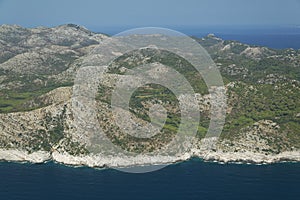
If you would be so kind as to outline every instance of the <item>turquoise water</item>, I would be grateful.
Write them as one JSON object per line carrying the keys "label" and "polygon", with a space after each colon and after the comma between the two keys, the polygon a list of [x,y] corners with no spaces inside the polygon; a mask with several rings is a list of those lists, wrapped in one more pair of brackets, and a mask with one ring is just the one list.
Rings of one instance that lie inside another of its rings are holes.
{"label": "turquoise water", "polygon": [[202,162],[200,159],[194,159],[177,164],[171,165],[161,170],[144,174],[130,174],[111,169],[99,170],[88,168],[73,168],[52,163],[42,164],[34,164],[0,163],[0,198],[4,200],[9,199],[22,199],[26,200],[43,199],[125,199],[182,199],[186,200],[193,199],[261,199],[297,199],[300,195],[300,163],[288,163],[256,166],[258,165],[219,164]]}

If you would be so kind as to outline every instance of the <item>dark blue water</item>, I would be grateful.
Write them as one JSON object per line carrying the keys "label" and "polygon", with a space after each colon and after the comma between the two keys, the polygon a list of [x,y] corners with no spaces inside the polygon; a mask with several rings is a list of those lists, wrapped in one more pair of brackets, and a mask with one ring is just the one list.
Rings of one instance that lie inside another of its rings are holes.
{"label": "dark blue water", "polygon": [[291,48],[296,49],[300,49],[300,27],[294,26],[276,27],[272,27],[269,26],[265,27],[203,27],[197,28],[193,27],[189,28],[178,28],[178,30],[188,35],[199,37],[203,37],[210,33],[214,33],[216,36],[221,38],[225,40],[235,40],[247,44],[252,45],[265,46],[271,48],[280,49]]}
{"label": "dark blue water", "polygon": [[266,200],[287,199],[298,199],[300,195],[300,164],[291,163],[267,165],[261,166],[228,164],[224,165],[213,163],[207,163],[203,162],[198,159],[194,159],[189,161],[169,166],[161,170],[150,173],[142,174],[130,174],[110,169],[102,170],[97,170],[89,168],[73,168],[51,163],[40,165],[9,163],[0,163],[0,199],[26,199],[30,200],[41,199],[68,199],[72,200],[81,199],[152,199],[182,199],[186,200],[193,199],[226,199],[230,200],[239,199],[262,199]]}
{"label": "dark blue water", "polygon": [[225,40],[236,40],[246,44],[256,45],[263,46],[280,49],[286,48],[290,48],[299,49],[300,47],[300,26],[249,26],[235,26],[231,27],[225,26],[212,26],[210,27],[203,27],[195,28],[197,27],[183,28],[178,27],[178,30],[183,32],[188,35],[192,35],[194,36],[201,37],[205,36],[210,33],[214,33],[217,36]]}
{"label": "dark blue water", "polygon": [[[270,199],[274,200],[278,199],[299,199],[300,195],[300,163],[289,163],[258,166],[254,165],[245,165],[206,163],[198,159],[194,159],[185,162],[169,166],[161,170],[155,172],[143,174],[129,174],[110,169],[102,170],[98,170],[87,168],[73,168],[51,163],[40,165],[24,164],[0,162],[0,200],[15,199],[25,200],[46,199],[69,199],[73,200],[80,199],[152,199],[182,199],[186,200],[193,199],[223,199],[227,200],[242,199],[262,199],[266,200]],[[259,33],[255,32],[251,33],[248,31],[241,34],[226,32],[217,32],[217,36],[224,39],[237,40],[245,43],[270,47],[275,48],[300,48],[300,34],[288,34],[283,31],[272,34],[264,32]],[[206,32],[194,32],[186,30],[185,34],[191,35],[204,36]]]}
{"label": "dark blue water", "polygon": [[270,48],[281,49],[287,48],[300,49],[300,34],[280,35],[282,34],[271,34],[257,35],[255,34],[251,35],[237,34],[239,35],[231,34],[218,34],[217,36],[225,40],[235,40],[241,42],[245,44],[256,45],[261,46],[265,46]]}
{"label": "dark blue water", "polygon": [[[206,36],[210,33],[214,33],[216,36],[221,38],[225,40],[234,40],[239,41],[246,44],[253,45],[264,46],[277,49],[283,49],[287,48],[300,49],[300,26],[264,26],[266,27],[260,26],[251,27],[245,26],[234,26],[230,27],[226,26],[211,26],[189,27],[178,27],[166,26],[165,28],[169,28],[183,33],[190,36],[202,37]],[[103,28],[94,28],[95,31],[110,34],[108,35],[113,35],[126,30],[134,28],[141,28],[139,27],[107,27]]]}

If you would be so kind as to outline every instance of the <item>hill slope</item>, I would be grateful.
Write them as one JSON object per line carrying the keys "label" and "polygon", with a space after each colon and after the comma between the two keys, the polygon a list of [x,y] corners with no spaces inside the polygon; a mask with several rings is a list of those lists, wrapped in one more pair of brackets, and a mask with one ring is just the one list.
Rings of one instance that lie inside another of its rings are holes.
{"label": "hill slope", "polygon": [[[82,27],[71,24],[50,28],[41,27],[32,29],[28,29],[13,25],[0,25],[0,159],[11,160],[25,160],[36,162],[51,159],[69,164],[96,166],[108,166],[174,162],[195,155],[208,159],[213,159],[225,161],[239,161],[270,162],[284,160],[300,160],[300,55],[300,51],[291,49],[279,50],[243,44],[236,41],[225,41],[211,34],[204,38],[195,38],[209,53],[217,65],[223,77],[228,98],[227,118],[222,135],[212,149],[205,148],[215,139],[202,139],[207,131],[210,115],[210,98],[203,80],[186,68],[182,72],[191,82],[195,90],[199,95],[199,103],[201,115],[197,136],[188,155],[179,155],[173,158],[163,157],[150,158],[142,155],[129,159],[125,156],[105,155],[98,149],[98,154],[91,151],[88,146],[89,142],[83,136],[78,134],[78,126],[75,122],[71,106],[72,87],[75,74],[90,51],[108,36],[93,33]],[[141,153],[150,151],[169,141],[172,137],[172,133],[178,129],[179,117],[178,104],[166,89],[153,85],[147,85],[136,92],[131,107],[131,111],[137,124],[144,124],[149,122],[149,107],[153,102],[158,100],[167,108],[170,115],[166,121],[163,137],[154,138],[151,142],[136,139],[122,135],[116,127],[111,126],[111,116],[109,112],[110,96],[112,90],[113,82],[99,85],[97,101],[99,119],[107,119],[98,121],[107,131],[109,137],[113,143],[118,144],[127,150]],[[122,56],[108,67],[111,77],[122,76],[123,70],[129,70],[136,65],[151,63],[159,63],[180,70],[180,66],[190,67],[184,60],[166,52],[150,49],[145,49]]]}

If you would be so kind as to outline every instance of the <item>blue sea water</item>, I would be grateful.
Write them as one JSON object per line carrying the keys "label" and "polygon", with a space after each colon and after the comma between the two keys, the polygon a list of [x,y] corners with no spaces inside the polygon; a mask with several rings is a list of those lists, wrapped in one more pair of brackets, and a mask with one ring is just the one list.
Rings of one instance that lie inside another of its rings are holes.
{"label": "blue sea water", "polygon": [[[253,45],[264,46],[277,49],[291,48],[296,49],[300,49],[300,26],[251,26],[216,26],[212,26],[188,27],[184,26],[178,27],[166,26],[165,28],[169,28],[183,33],[189,36],[204,37],[211,33],[215,34],[216,36],[221,38],[225,40],[235,40],[246,44]],[[141,28],[139,27],[106,27],[104,30],[100,28],[93,28],[97,32],[101,32],[113,35],[126,30],[134,28]]]}
{"label": "blue sea water", "polygon": [[243,43],[252,45],[265,46],[270,48],[279,49],[291,48],[296,49],[300,49],[300,34],[292,34],[288,35],[276,34],[267,34],[259,35],[255,34],[251,35],[237,34],[218,34],[217,36],[225,40],[235,40]]}
{"label": "blue sea water", "polygon": [[141,174],[130,174],[111,169],[99,170],[88,168],[74,168],[52,163],[42,164],[32,164],[0,163],[0,199],[6,200],[11,199],[29,200],[52,199],[63,199],[67,200],[86,199],[126,199],[133,200],[150,199],[148,200],[173,199],[188,200],[193,199],[200,200],[219,199],[234,200],[247,199],[264,200],[299,199],[300,193],[300,163],[291,163],[264,165],[227,164],[207,163],[197,159],[193,159],[188,161],[171,165],[161,170],[149,173]]}
{"label": "blue sea water", "polygon": [[216,36],[221,38],[225,40],[235,40],[247,44],[252,45],[265,46],[271,48],[280,49],[291,48],[296,49],[300,49],[300,26],[279,26],[274,27],[270,26],[261,27],[263,26],[249,27],[224,27],[202,27],[198,28],[194,27],[186,28],[178,28],[178,30],[188,35],[199,37],[203,37],[210,33],[214,33]]}
{"label": "blue sea water", "polygon": [[214,34],[218,37],[224,40],[233,40],[241,42],[245,44],[261,46],[265,46],[271,48],[280,49],[291,48],[296,49],[300,49],[300,26],[287,26],[285,27],[203,27],[198,29],[194,27],[188,28],[182,29],[184,28],[178,28],[178,30],[186,34],[186,35],[190,35],[198,37],[203,37],[210,33]]}

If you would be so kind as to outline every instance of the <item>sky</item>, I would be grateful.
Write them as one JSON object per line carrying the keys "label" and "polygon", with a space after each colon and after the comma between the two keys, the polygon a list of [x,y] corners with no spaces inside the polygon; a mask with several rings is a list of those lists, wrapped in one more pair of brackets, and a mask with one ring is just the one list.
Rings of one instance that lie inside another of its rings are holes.
{"label": "sky", "polygon": [[263,26],[267,25],[271,26],[288,25],[300,27],[300,0],[85,0],[83,1],[75,0],[0,0],[0,24],[16,24],[27,27],[46,26],[54,26],[69,23],[79,24],[91,29],[106,27],[116,27],[125,26],[132,27],[155,26],[165,27],[180,26],[248,26],[256,25]]}

